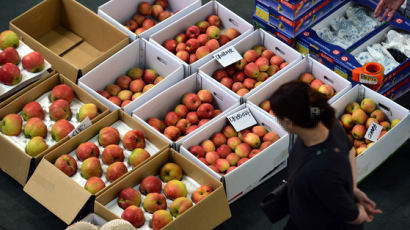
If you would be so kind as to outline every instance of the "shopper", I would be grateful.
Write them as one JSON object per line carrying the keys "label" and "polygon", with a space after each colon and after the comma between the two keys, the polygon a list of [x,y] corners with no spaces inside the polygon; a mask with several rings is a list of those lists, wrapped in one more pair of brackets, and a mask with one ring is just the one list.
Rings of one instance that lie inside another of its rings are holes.
{"label": "shopper", "polygon": [[375,214],[380,214],[381,210],[375,209],[376,204],[372,201],[356,186],[355,153],[351,143],[344,131],[336,122],[334,109],[327,103],[327,97],[313,89],[308,85],[299,81],[294,81],[282,85],[270,98],[272,109],[282,127],[292,135],[298,135],[289,155],[288,164],[288,187],[289,221],[285,229],[318,230],[363,229],[362,223],[371,222]]}
{"label": "shopper", "polygon": [[[388,16],[387,21],[391,21],[391,20],[396,12],[401,6],[405,1],[403,0],[380,0],[374,12],[374,14],[375,18],[379,17],[382,13],[382,15],[379,20],[382,21]],[[406,0],[406,8],[404,12],[404,14],[408,19],[410,16],[410,0]]]}

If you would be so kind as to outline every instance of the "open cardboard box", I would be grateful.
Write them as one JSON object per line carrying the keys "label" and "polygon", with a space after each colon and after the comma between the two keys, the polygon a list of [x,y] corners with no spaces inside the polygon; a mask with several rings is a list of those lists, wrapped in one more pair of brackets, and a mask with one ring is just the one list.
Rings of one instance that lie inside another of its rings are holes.
{"label": "open cardboard box", "polygon": [[[171,144],[175,143],[146,122],[149,118],[154,117],[163,120],[168,112],[173,111],[178,104],[181,104],[181,100],[184,94],[191,92],[197,93],[200,89],[205,89],[210,91],[213,97],[213,108],[222,110],[222,114],[218,115],[217,117],[222,115],[226,111],[239,104],[239,100],[231,95],[226,93],[220,86],[199,74],[194,74],[189,77],[181,81],[150,100],[132,112],[134,118],[148,127],[153,131],[165,139]],[[214,119],[212,119],[183,138],[181,140],[193,135],[204,127]]]}
{"label": "open cardboard box", "polygon": [[[111,126],[118,121],[124,123],[132,129],[136,129],[142,131],[148,141],[159,150],[145,161],[136,167],[128,171],[122,178],[126,175],[145,164],[155,157],[161,151],[169,147],[169,144],[144,126],[133,119],[127,114],[120,110],[116,110],[85,130],[80,134],[74,137],[69,141],[60,146],[53,151],[48,153],[41,162],[24,188],[24,191],[52,212],[67,224],[71,223],[92,195],[86,190],[74,179],[80,172],[80,167],[74,176],[69,177],[53,165],[55,161],[60,155],[69,154],[76,150],[79,144],[86,142],[95,137],[103,127]],[[121,180],[120,178],[111,183],[106,183],[107,186],[96,194],[97,195]]]}
{"label": "open cardboard box", "polygon": [[271,81],[266,85],[258,90],[252,95],[248,99],[247,97],[247,102],[250,102],[258,106],[265,100],[268,100],[275,91],[282,85],[286,83],[294,80],[298,80],[301,74],[307,72],[312,73],[315,78],[322,80],[324,84],[327,84],[333,87],[335,91],[335,95],[327,101],[331,104],[351,89],[352,87],[351,83],[312,58],[308,57],[309,58],[305,58],[290,69]]}
{"label": "open cardboard box", "polygon": [[[24,152],[24,146],[10,138],[2,134],[0,136],[0,145],[3,149],[0,152],[0,165],[3,170],[21,184],[25,185],[27,181],[42,158],[44,156],[49,152],[70,139],[68,136],[51,146],[46,150],[34,157],[33,157]],[[13,100],[12,102],[0,109],[0,118],[2,118],[8,114],[13,113],[19,113],[27,103],[34,101],[41,97],[47,97],[46,93],[52,90],[53,87],[60,84],[66,84],[72,88],[75,94],[77,100],[78,100],[82,103],[92,103],[96,105],[99,112],[98,116],[91,120],[92,124],[104,117],[109,112],[107,107],[69,80],[60,74],[55,74],[50,77],[43,79],[40,83]],[[75,112],[72,111],[73,115],[70,121],[72,124],[75,119]],[[48,116],[47,111],[44,116]]]}
{"label": "open cardboard box", "polygon": [[[282,169],[281,163],[287,159],[289,138],[287,133],[269,114],[261,112],[255,105],[249,104],[243,104],[226,113],[216,119],[209,125],[194,135],[187,138],[183,141],[181,140],[182,144],[179,151],[187,158],[209,173],[224,184],[228,200],[231,203],[235,201],[259,184],[261,181],[271,177]],[[263,125],[268,131],[274,131],[279,135],[280,139],[229,173],[222,176],[215,172],[187,150],[192,146],[198,145],[203,141],[210,138],[216,132],[220,132],[226,125],[230,124],[226,117],[235,113],[248,107],[251,113],[259,125]]]}
{"label": "open cardboard box", "polygon": [[261,19],[260,17],[256,16],[256,12],[254,13],[252,17],[252,21],[256,31],[256,29],[262,29],[266,31],[274,36],[281,41],[285,43],[293,48],[295,47],[296,39],[282,33],[278,30],[278,28]]}
{"label": "open cardboard box", "polygon": [[243,100],[251,95],[256,91],[264,87],[271,81],[282,74],[287,70],[292,69],[292,67],[302,60],[302,55],[273,36],[262,29],[258,29],[253,32],[234,45],[232,46],[242,55],[248,50],[257,45],[263,45],[267,49],[271,50],[277,55],[283,57],[284,60],[289,63],[284,69],[280,70],[266,80],[260,85],[254,89],[249,92],[242,98],[237,94],[230,89],[223,85],[212,77],[213,73],[217,70],[224,67],[214,58],[203,66],[199,68],[200,73],[208,77],[212,81],[219,85],[224,89],[231,95],[239,100]]}
{"label": "open cardboard box", "polygon": [[77,79],[129,43],[129,39],[127,35],[112,25],[101,18],[96,14],[76,1],[70,0],[44,0],[32,8],[10,22],[10,29],[17,33],[26,44],[43,55],[52,65],[57,71],[63,74],[74,83]]}
{"label": "open cardboard box", "polygon": [[96,197],[96,203],[102,204],[105,213],[112,213],[108,220],[120,218],[120,215],[117,215],[108,209],[107,205],[112,201],[117,198],[122,189],[129,187],[134,187],[140,183],[145,176],[154,175],[158,175],[161,167],[168,162],[173,162],[181,166],[185,175],[191,178],[201,185],[210,185],[214,190],[210,195],[193,206],[170,223],[163,228],[167,230],[176,229],[212,229],[231,217],[230,211],[223,186],[220,182],[195,164],[174,150],[172,149],[167,149],[156,156],[149,162],[136,170]]}
{"label": "open cardboard box", "polygon": [[377,107],[383,111],[390,122],[394,119],[402,119],[399,123],[360,155],[356,157],[356,162],[357,180],[361,181],[381,164],[403,144],[410,138],[410,117],[409,110],[401,106],[387,98],[368,88],[362,85],[357,85],[333,103],[332,106],[335,110],[337,119],[345,112],[345,107],[351,102],[356,101],[360,101],[364,98],[370,98],[375,101]]}
{"label": "open cardboard box", "polygon": [[[185,71],[186,75],[190,75],[198,71],[199,67],[212,59],[213,55],[230,46],[236,43],[253,31],[253,26],[218,2],[213,0],[188,14],[182,18],[174,22],[165,28],[157,32],[150,37],[150,42],[152,42],[175,57],[179,61],[184,64]],[[212,14],[217,15],[221,21],[221,34],[224,34],[224,31],[229,28],[234,28],[241,33],[239,36],[202,58],[191,64],[189,64],[181,60],[172,53],[163,47],[163,43],[168,39],[172,39],[179,33],[184,33],[192,25],[194,25],[201,20],[205,20]]]}
{"label": "open cardboard box", "polygon": [[178,82],[184,78],[184,70],[181,63],[179,62],[173,57],[156,46],[148,42],[144,39],[138,39],[127,46],[99,65],[81,78],[77,84],[109,107],[111,111],[119,109],[121,108],[98,93],[97,91],[103,89],[109,84],[115,83],[116,80],[119,76],[127,74],[128,70],[134,67],[138,67],[144,69],[153,69],[157,71],[159,75],[164,77],[164,79],[148,91],[124,107],[124,111],[130,114],[133,110]]}
{"label": "open cardboard box", "polygon": [[[155,0],[111,0],[98,7],[98,14],[103,18],[121,30],[129,36],[131,40],[135,40],[140,37],[147,39],[154,33],[166,27],[171,23],[183,17],[187,14],[200,7],[201,5],[201,0],[168,0],[168,6],[167,10],[171,12],[172,16],[161,22],[157,21],[156,25],[148,30],[140,34],[139,36],[124,26],[125,22],[133,18],[134,15],[138,14],[138,5],[143,1],[151,3],[149,4],[154,4]],[[179,11],[176,13],[174,12]]]}

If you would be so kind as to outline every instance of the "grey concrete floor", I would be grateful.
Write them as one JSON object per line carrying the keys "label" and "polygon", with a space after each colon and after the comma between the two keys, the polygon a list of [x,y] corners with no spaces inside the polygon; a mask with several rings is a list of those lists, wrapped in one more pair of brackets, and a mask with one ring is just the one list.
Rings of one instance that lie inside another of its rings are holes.
{"label": "grey concrete floor", "polygon": [[[385,212],[381,215],[376,217],[372,223],[366,225],[366,229],[379,230],[385,229],[398,230],[410,230],[410,144],[408,142],[359,185],[377,204]],[[5,173],[0,170],[0,230],[63,229],[67,226],[54,215],[34,200],[23,191],[21,186]],[[232,218],[217,227],[218,230],[229,230],[233,229],[254,230],[282,229],[286,219],[276,224],[271,225],[258,206],[261,199],[279,183],[285,175],[284,170],[273,177],[231,205]],[[0,32],[8,28],[8,22],[39,2],[35,0],[22,0],[12,1],[0,0]],[[254,8],[254,1],[238,0],[221,0],[220,2],[245,19],[250,22]],[[105,0],[80,0],[80,2],[96,12],[98,6],[106,2]],[[396,101],[408,109],[410,108],[410,92]]]}

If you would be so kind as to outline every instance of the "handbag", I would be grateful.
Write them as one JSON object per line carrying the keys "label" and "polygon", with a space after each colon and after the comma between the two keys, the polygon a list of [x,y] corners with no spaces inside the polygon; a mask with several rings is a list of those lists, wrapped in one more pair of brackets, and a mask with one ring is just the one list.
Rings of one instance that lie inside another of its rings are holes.
{"label": "handbag", "polygon": [[272,223],[274,223],[278,221],[287,215],[289,212],[288,197],[287,192],[288,188],[287,183],[284,179],[281,184],[277,187],[264,198],[260,204],[261,207],[263,211],[270,221]]}

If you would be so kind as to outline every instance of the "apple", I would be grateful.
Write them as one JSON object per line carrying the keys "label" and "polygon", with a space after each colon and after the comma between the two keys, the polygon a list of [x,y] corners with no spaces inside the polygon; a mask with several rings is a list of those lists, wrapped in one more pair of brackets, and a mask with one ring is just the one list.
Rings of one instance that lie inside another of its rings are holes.
{"label": "apple", "polygon": [[264,57],[259,57],[255,62],[255,64],[259,67],[259,71],[267,71],[269,68],[269,63],[268,59],[267,59]]}
{"label": "apple", "polygon": [[159,76],[157,77],[156,77],[154,81],[154,85],[156,85],[160,83],[161,81],[165,79],[163,76]]}
{"label": "apple", "polygon": [[235,166],[230,166],[226,172],[227,175],[229,173],[238,167]]}
{"label": "apple", "polygon": [[189,120],[187,120],[183,118],[184,119],[180,119],[177,123],[176,126],[181,132],[182,133],[186,133],[187,128],[188,128],[192,125],[187,121]]}
{"label": "apple", "polygon": [[17,114],[8,114],[2,119],[1,124],[1,129],[4,134],[10,136],[17,136],[20,134],[22,127],[23,121],[21,117]]}
{"label": "apple", "polygon": [[202,34],[206,32],[206,29],[210,26],[209,22],[205,21],[202,20],[202,21],[197,22],[196,27],[197,25],[200,30],[200,34],[201,32]]}
{"label": "apple", "polygon": [[178,43],[185,43],[187,40],[187,35],[185,33],[182,33],[178,34],[175,38],[175,39],[177,42]]}
{"label": "apple", "polygon": [[375,124],[379,124],[379,123],[376,118],[368,118],[365,123],[366,130],[367,129],[368,129],[372,122],[377,123]]}
{"label": "apple", "polygon": [[360,109],[360,105],[356,102],[352,102],[348,104],[345,109],[346,112],[352,114],[354,110],[359,109]]}
{"label": "apple", "polygon": [[132,80],[141,79],[143,76],[143,70],[141,68],[135,67],[134,68],[130,68],[127,73],[127,77],[128,75]]}
{"label": "apple", "polygon": [[232,86],[232,91],[236,92],[236,93],[240,90],[244,88],[244,84],[243,86],[242,82],[234,82]]}
{"label": "apple", "polygon": [[357,109],[353,111],[352,116],[353,121],[357,124],[364,124],[368,118],[368,115],[361,109]]}
{"label": "apple", "polygon": [[191,198],[194,203],[198,203],[199,202],[205,198],[213,192],[213,188],[211,186],[207,185],[202,185],[194,191],[191,196]]}
{"label": "apple", "polygon": [[84,188],[89,192],[94,195],[100,191],[105,188],[105,184],[103,180],[100,179],[102,178],[96,177],[90,177],[85,184]]}
{"label": "apple", "polygon": [[105,147],[102,153],[102,160],[105,164],[109,165],[115,162],[121,162],[124,160],[124,156],[123,149],[119,146],[115,144],[112,144]]}
{"label": "apple", "polygon": [[5,49],[0,54],[0,65],[3,65],[7,63],[11,63],[15,65],[18,65],[20,61],[20,58],[18,53],[16,49],[12,47],[9,47]]}
{"label": "apple", "polygon": [[75,96],[73,90],[67,85],[65,84],[61,84],[54,87],[53,87],[50,97],[51,102],[55,102],[54,101],[59,99],[63,99],[71,103]]}
{"label": "apple", "polygon": [[168,112],[165,117],[165,124],[168,126],[175,126],[178,121],[180,118],[180,116],[175,112]]}
{"label": "apple", "polygon": [[138,6],[138,12],[142,15],[147,16],[151,15],[152,11],[152,8],[150,3],[146,2],[141,2]]}
{"label": "apple", "polygon": [[187,193],[187,189],[185,184],[181,181],[177,180],[172,180],[168,182],[167,182],[165,186],[164,187],[164,194],[170,199],[174,200],[179,197],[186,197]]}
{"label": "apple", "polygon": [[41,119],[36,117],[32,117],[34,118],[30,118],[26,123],[24,129],[24,135],[28,138],[32,138],[36,136],[40,136],[44,138],[47,136],[47,127]]}
{"label": "apple", "polygon": [[270,101],[268,100],[264,100],[266,101],[262,101],[259,106],[264,110],[268,112],[271,108]]}
{"label": "apple", "polygon": [[159,21],[163,21],[171,16],[171,13],[168,11],[166,10],[164,11],[159,14],[158,19]]}
{"label": "apple", "polygon": [[30,102],[23,107],[22,112],[22,116],[25,121],[29,120],[30,118],[37,117],[41,119],[42,121],[44,118],[44,111],[39,103],[35,101],[31,102]]}
{"label": "apple", "polygon": [[221,34],[219,39],[218,40],[218,41],[220,45],[221,46],[222,46],[228,43],[230,40],[231,39],[227,38],[229,37],[223,34]]}
{"label": "apple", "polygon": [[137,228],[143,226],[145,222],[145,218],[142,209],[134,205],[131,205],[127,207],[121,215],[121,218],[127,221],[135,227]]}
{"label": "apple", "polygon": [[188,129],[187,127],[186,134],[187,135],[189,134],[198,128],[200,126],[196,125],[191,125]]}
{"label": "apple", "polygon": [[351,114],[347,113],[345,114],[343,114],[340,119],[344,128],[347,129],[351,129],[353,126],[355,122],[354,121]]}
{"label": "apple", "polygon": [[[138,28],[135,32],[136,35],[139,35],[146,31],[146,29],[142,27]],[[145,18],[144,21],[145,23]]]}
{"label": "apple", "polygon": [[190,54],[189,59],[189,63],[191,64],[198,60],[197,56],[195,55],[197,54]]}
{"label": "apple", "polygon": [[238,61],[234,64],[234,67],[236,71],[243,71],[245,67],[248,63],[246,59],[244,58]]}
{"label": "apple", "polygon": [[160,177],[162,181],[167,182],[171,181],[172,180],[181,180],[182,178],[183,173],[182,169],[179,165],[175,163],[169,162],[162,166],[160,170]]}
{"label": "apple", "polygon": [[375,118],[379,123],[385,120],[386,118],[386,116],[384,112],[378,109],[377,109],[373,111],[370,115],[371,118]]}
{"label": "apple", "polygon": [[173,215],[171,216],[177,217],[193,206],[192,201],[185,197],[177,197],[170,205],[170,213]]}
{"label": "apple", "polygon": [[155,70],[151,69],[147,69],[144,71],[143,80],[144,80],[146,84],[152,84],[158,76],[158,74]]}
{"label": "apple", "polygon": [[260,146],[261,142],[259,136],[254,133],[248,133],[244,138],[244,142],[248,144],[253,148],[258,148]]}
{"label": "apple", "polygon": [[166,199],[164,195],[160,193],[150,193],[146,195],[146,196],[143,203],[144,210],[152,214],[153,213],[158,210],[166,209],[167,208],[167,204]]}
{"label": "apple", "polygon": [[139,188],[141,193],[145,195],[146,195],[149,193],[160,193],[162,189],[162,183],[160,179],[158,177],[154,176],[146,176],[142,181]]}
{"label": "apple", "polygon": [[263,138],[264,136],[267,132],[264,126],[260,125],[257,125],[252,127],[252,132],[258,136],[259,138]]}
{"label": "apple", "polygon": [[376,103],[370,98],[365,98],[361,101],[360,105],[361,109],[365,112],[367,113],[371,113],[375,110],[376,106]]}
{"label": "apple", "polygon": [[133,129],[133,130],[128,131],[124,136],[122,140],[122,143],[123,145],[126,149],[131,151],[137,148],[145,148],[145,137],[143,133],[141,131]]}
{"label": "apple", "polygon": [[49,148],[43,137],[39,136],[34,136],[36,137],[31,138],[29,142],[27,144],[25,148],[26,153],[33,157],[37,156],[39,154]]}
{"label": "apple", "polygon": [[258,65],[253,62],[251,62],[247,64],[246,65],[244,69],[244,72],[246,76],[253,78],[257,78],[259,75],[259,69]]}
{"label": "apple", "polygon": [[203,33],[204,34],[200,34],[197,39],[198,39],[199,42],[201,46],[205,46],[205,45],[210,39],[207,34]]}
{"label": "apple", "polygon": [[220,47],[218,40],[214,39],[210,39],[210,40],[206,42],[205,47],[206,45],[209,49],[211,53],[212,52]]}
{"label": "apple", "polygon": [[[262,146],[263,145],[266,143],[270,143],[268,142],[264,142],[262,143],[261,148],[262,149],[254,149],[250,152],[248,156],[249,158],[250,159],[257,155],[259,153],[263,150],[262,147]],[[263,148],[264,147],[266,146],[263,146]]]}
{"label": "apple", "polygon": [[55,166],[56,167],[68,176],[70,177],[74,175],[76,173],[77,169],[77,164],[74,158],[71,156],[67,154],[64,154],[59,157],[56,160],[54,164]]}
{"label": "apple", "polygon": [[237,154],[233,153],[229,153],[231,154],[227,155],[225,159],[226,159],[231,166],[236,166],[238,161],[239,161],[240,157]]}
{"label": "apple", "polygon": [[289,63],[285,62],[284,62],[280,64],[280,69],[282,69],[286,67]]}
{"label": "apple", "polygon": [[52,126],[51,130],[51,134],[53,139],[58,142],[59,141],[65,137],[73,130],[74,130],[74,126],[69,122],[66,120],[63,119],[58,121]]}
{"label": "apple", "polygon": [[221,35],[220,29],[216,26],[215,26],[212,25],[207,28],[206,33],[209,37],[210,39],[214,39],[218,40],[220,37],[220,33]]}
{"label": "apple", "polygon": [[161,5],[153,5],[152,8],[152,17],[153,17],[157,19],[158,19],[158,18],[160,14],[161,13],[165,10],[164,9]]}
{"label": "apple", "polygon": [[192,145],[189,149],[189,150],[192,154],[198,158],[206,156],[205,155],[205,151],[201,146],[197,145],[193,146]]}
{"label": "apple", "polygon": [[128,160],[130,165],[134,168],[139,165],[151,156],[150,155],[145,149],[139,148],[137,148],[133,150]]}
{"label": "apple", "polygon": [[280,56],[272,56],[270,60],[270,63],[273,65],[280,66],[284,61],[284,59]]}
{"label": "apple", "polygon": [[82,143],[77,147],[76,151],[76,155],[79,160],[82,161],[90,157],[99,157],[99,149],[94,143],[90,142],[84,142],[86,143]]}
{"label": "apple", "polygon": [[208,165],[209,168],[213,171],[217,173],[219,173],[219,171],[216,167],[215,165]]}
{"label": "apple", "polygon": [[399,119],[394,119],[393,121],[392,119],[391,125],[391,129],[395,127],[401,120]]}
{"label": "apple", "polygon": [[106,91],[112,96],[116,96],[121,90],[121,89],[118,85],[112,84],[110,84],[106,86],[105,91]]}
{"label": "apple", "polygon": [[238,134],[233,127],[234,126],[228,125],[224,127],[222,131],[222,132],[225,136],[226,137],[228,138],[238,136]]}
{"label": "apple", "polygon": [[352,134],[355,139],[362,139],[364,136],[366,132],[366,130],[365,126],[360,124],[356,124],[352,129]]}
{"label": "apple", "polygon": [[378,139],[382,138],[387,132],[388,131],[383,131],[385,130],[381,131],[381,133],[379,135]]}
{"label": "apple", "polygon": [[335,92],[332,86],[325,84],[324,84],[319,87],[318,91],[323,94],[326,95],[327,98],[331,98],[334,94]]}
{"label": "apple", "polygon": [[234,28],[228,28],[225,32],[226,36],[231,40],[232,40],[239,36],[240,34],[241,33]]}
{"label": "apple", "polygon": [[59,99],[55,101],[54,101],[49,108],[49,113],[51,121],[52,120],[57,121],[61,119],[69,119],[71,116],[71,111],[69,102],[63,99]]}
{"label": "apple", "polygon": [[104,128],[100,130],[98,136],[98,140],[99,144],[103,147],[105,147],[111,144],[118,144],[120,140],[120,136],[118,131],[116,128],[110,127],[104,127]]}
{"label": "apple", "polygon": [[214,108],[211,104],[207,103],[203,103],[198,107],[197,111],[198,117],[202,119],[212,118],[213,114]]}
{"label": "apple", "polygon": [[182,103],[191,111],[196,111],[201,104],[201,101],[198,95],[194,93],[186,93],[182,98]]}
{"label": "apple", "polygon": [[238,135],[239,139],[240,138],[243,142],[245,137],[249,132],[250,134],[250,130],[248,129],[243,129],[245,130],[241,130]]}
{"label": "apple", "polygon": [[196,50],[195,55],[197,59],[200,59],[206,56],[211,53],[211,51],[208,46],[201,46]]}
{"label": "apple", "polygon": [[158,210],[152,214],[152,222],[153,230],[158,230],[162,229],[168,224],[173,221],[172,215],[168,211],[164,210]]}
{"label": "apple", "polygon": [[198,91],[197,94],[202,103],[212,103],[213,99],[212,93],[208,90],[204,89],[202,89]]}
{"label": "apple", "polygon": [[211,138],[214,143],[216,147],[218,147],[223,144],[226,144],[227,140],[224,134],[217,132],[219,133],[215,133]]}
{"label": "apple", "polygon": [[108,181],[112,182],[119,178],[128,172],[128,170],[124,163],[122,162],[115,162],[108,166],[106,173],[106,177]]}
{"label": "apple", "polygon": [[275,55],[273,51],[268,49],[265,50],[264,49],[260,56],[263,57],[267,58],[269,60]]}
{"label": "apple", "polygon": [[198,26],[194,25],[190,26],[186,31],[186,35],[188,39],[190,38],[194,38],[198,37],[198,36],[200,33],[200,28]]}
{"label": "apple", "polygon": [[219,155],[221,158],[225,158],[226,157],[231,153],[231,149],[228,145],[224,144],[222,144],[222,145],[218,147],[216,151]]}
{"label": "apple", "polygon": [[221,23],[221,22],[220,18],[216,15],[210,15],[207,19],[207,20],[209,23],[211,25],[219,27]]}
{"label": "apple", "polygon": [[5,63],[0,69],[0,80],[3,84],[11,86],[11,85],[15,85],[21,82],[22,76],[20,70],[15,64],[11,63]]}
{"label": "apple", "polygon": [[229,138],[228,137],[227,144],[231,149],[232,150],[234,151],[239,144],[242,143],[242,142],[239,137],[234,136]]}
{"label": "apple", "polygon": [[16,33],[10,30],[6,30],[1,33],[0,34],[0,49],[4,50],[9,47],[17,48],[19,45],[19,39]]}
{"label": "apple", "polygon": [[86,159],[85,159],[82,164],[81,167],[81,176],[86,179],[88,179],[92,177],[101,177],[102,173],[102,169],[101,167],[100,160],[96,157],[90,157]]}
{"label": "apple", "polygon": [[222,78],[220,82],[226,87],[230,89],[232,88],[233,83],[233,79],[229,77],[225,77],[223,78]]}
{"label": "apple", "polygon": [[320,90],[318,89],[323,85],[325,84],[319,79],[316,79],[312,81],[310,85],[311,87],[312,88],[316,90]]}
{"label": "apple", "polygon": [[164,131],[164,135],[168,138],[173,141],[176,141],[181,135],[181,130],[175,126],[170,126],[166,127]]}
{"label": "apple", "polygon": [[149,90],[154,87],[154,84],[148,84],[144,86],[142,93],[144,93],[148,91]]}
{"label": "apple", "polygon": [[270,65],[267,71],[266,72],[269,76],[273,76],[275,73],[279,71],[279,67],[275,65]]}
{"label": "apple", "polygon": [[240,145],[239,143],[235,149],[235,153],[240,157],[243,158],[248,156],[251,150],[251,148],[249,144],[245,143],[240,143]]}
{"label": "apple", "polygon": [[220,158],[219,154],[217,152],[213,151],[211,152],[207,152],[205,156],[206,164],[206,165],[210,165],[214,164],[216,160]]}
{"label": "apple", "polygon": [[390,130],[391,125],[390,124],[388,121],[384,121],[380,122],[380,125],[383,126],[383,130],[386,131]]}
{"label": "apple", "polygon": [[136,32],[134,31],[138,28],[138,24],[135,20],[131,19],[127,21],[126,21],[124,26],[128,28],[130,30],[134,32]]}
{"label": "apple", "polygon": [[238,161],[237,166],[238,167],[243,164],[250,159],[248,158],[244,157],[246,158],[242,158]]}
{"label": "apple", "polygon": [[228,73],[223,69],[218,69],[220,70],[216,70],[213,74],[212,77],[218,81],[219,81],[223,78],[229,77]]}
{"label": "apple", "polygon": [[130,187],[129,187],[122,189],[118,197],[117,204],[123,209],[125,209],[132,205],[136,206],[137,207],[140,205],[141,201],[141,194],[136,190]]}
{"label": "apple", "polygon": [[200,46],[200,42],[197,40],[199,39],[191,38],[186,42],[186,51],[187,51],[191,54],[195,53],[199,47]]}
{"label": "apple", "polygon": [[201,144],[201,146],[204,150],[205,152],[209,152],[217,150],[216,149],[215,144],[210,140],[204,140]]}
{"label": "apple", "polygon": [[310,85],[311,83],[315,78],[314,77],[311,73],[307,72],[304,72],[306,73],[302,73],[299,77],[299,80],[306,83]]}
{"label": "apple", "polygon": [[[267,142],[262,142],[262,144],[261,144],[259,149],[262,150],[263,150],[268,147],[272,144],[274,143],[271,141],[265,141]],[[249,158],[251,158],[250,156]]]}
{"label": "apple", "polygon": [[249,63],[252,62],[256,62],[257,58],[258,60],[259,55],[256,50],[251,49],[246,51],[245,52],[243,55],[244,59]]}

